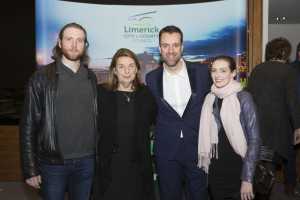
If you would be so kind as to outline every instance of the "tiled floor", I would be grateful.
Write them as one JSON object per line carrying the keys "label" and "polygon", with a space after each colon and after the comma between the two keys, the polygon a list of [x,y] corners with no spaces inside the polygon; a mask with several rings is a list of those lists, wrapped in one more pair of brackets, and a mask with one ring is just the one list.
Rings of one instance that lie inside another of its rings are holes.
{"label": "tiled floor", "polygon": [[[30,188],[24,184],[19,182],[0,182],[0,200],[41,200],[38,195],[36,190],[34,190]],[[283,187],[283,185],[279,183],[276,183],[272,192],[270,200],[300,200],[300,197],[291,198],[284,194]],[[300,192],[300,186],[299,184],[298,189]]]}
{"label": "tiled floor", "polygon": [[293,197],[291,197],[287,196],[284,192],[284,189],[283,184],[279,183],[276,183],[273,188],[271,195],[270,200],[300,200],[300,185],[297,185],[296,190],[297,195]]}
{"label": "tiled floor", "polygon": [[20,182],[0,182],[0,200],[41,200],[36,190],[32,189],[24,184]]}

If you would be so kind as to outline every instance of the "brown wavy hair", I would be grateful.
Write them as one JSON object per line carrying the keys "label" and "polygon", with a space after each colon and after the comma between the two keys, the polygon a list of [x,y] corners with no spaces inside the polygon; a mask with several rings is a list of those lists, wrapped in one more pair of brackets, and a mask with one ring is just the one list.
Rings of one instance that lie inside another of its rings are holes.
{"label": "brown wavy hair", "polygon": [[141,81],[140,82],[139,72],[141,67],[138,59],[135,53],[132,51],[126,48],[122,48],[118,50],[117,50],[112,59],[109,69],[108,81],[104,84],[105,88],[106,88],[109,90],[113,91],[117,90],[119,82],[118,83],[118,79],[114,72],[115,68],[116,68],[117,62],[120,57],[129,57],[133,59],[137,68],[137,72],[135,77],[133,81],[132,88],[134,91],[138,89],[139,87],[143,85]]}
{"label": "brown wavy hair", "polygon": [[276,38],[267,43],[265,53],[265,57],[266,61],[275,60],[283,60],[287,62],[291,53],[291,45],[289,41],[285,38],[281,37],[277,38]]}
{"label": "brown wavy hair", "polygon": [[[75,28],[83,31],[84,33],[85,39],[84,37],[85,44],[85,48],[82,57],[81,56],[80,61],[84,66],[88,66],[89,61],[89,57],[87,52],[89,45],[89,43],[87,39],[87,33],[85,29],[79,24],[74,22],[70,23],[69,23],[62,27],[62,28],[59,33],[58,38],[60,40],[62,40],[64,35],[64,31],[68,28]],[[55,46],[52,50],[52,56],[51,58],[55,60],[59,60],[62,58],[62,54],[63,54],[61,49],[59,46],[59,42],[58,40]]]}

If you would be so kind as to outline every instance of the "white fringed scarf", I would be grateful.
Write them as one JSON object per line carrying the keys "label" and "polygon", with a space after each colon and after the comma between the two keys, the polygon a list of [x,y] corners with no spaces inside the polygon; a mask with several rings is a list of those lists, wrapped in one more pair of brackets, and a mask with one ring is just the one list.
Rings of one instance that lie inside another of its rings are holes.
{"label": "white fringed scarf", "polygon": [[200,120],[199,136],[198,145],[198,167],[203,168],[206,173],[208,173],[211,157],[218,158],[218,128],[213,113],[213,105],[216,97],[223,99],[222,106],[220,111],[220,115],[223,126],[227,137],[229,141],[235,152],[243,158],[245,156],[247,149],[247,143],[240,121],[240,105],[239,101],[237,97],[237,92],[241,91],[242,87],[238,81],[232,80],[229,84],[222,88],[218,88],[213,85],[211,88],[211,92],[206,96],[202,109]]}

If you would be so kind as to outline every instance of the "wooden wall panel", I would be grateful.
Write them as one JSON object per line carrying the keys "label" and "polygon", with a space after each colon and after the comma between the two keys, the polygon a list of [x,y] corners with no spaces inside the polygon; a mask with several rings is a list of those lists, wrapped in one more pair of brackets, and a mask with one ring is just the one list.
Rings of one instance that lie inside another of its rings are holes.
{"label": "wooden wall panel", "polygon": [[0,181],[14,181],[21,180],[20,155],[19,138],[19,131],[17,126],[0,126]]}
{"label": "wooden wall panel", "polygon": [[262,28],[263,21],[262,16],[263,18],[263,7],[262,0],[248,0],[248,61],[249,69],[250,73],[251,71],[256,65],[261,63],[262,61],[262,36],[263,26]]}

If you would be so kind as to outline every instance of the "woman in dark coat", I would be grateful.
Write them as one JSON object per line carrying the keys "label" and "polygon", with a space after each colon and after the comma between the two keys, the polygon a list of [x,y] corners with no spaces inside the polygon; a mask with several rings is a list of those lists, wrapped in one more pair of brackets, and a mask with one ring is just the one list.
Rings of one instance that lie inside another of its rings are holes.
{"label": "woman in dark coat", "polygon": [[150,92],[146,86],[140,83],[138,76],[140,65],[136,56],[133,52],[128,49],[119,49],[113,57],[109,71],[109,79],[107,83],[99,86],[98,94],[99,116],[99,138],[97,148],[97,161],[94,194],[96,200],[150,200],[154,199],[154,189],[150,148],[150,127],[154,122],[156,114],[156,104]]}

